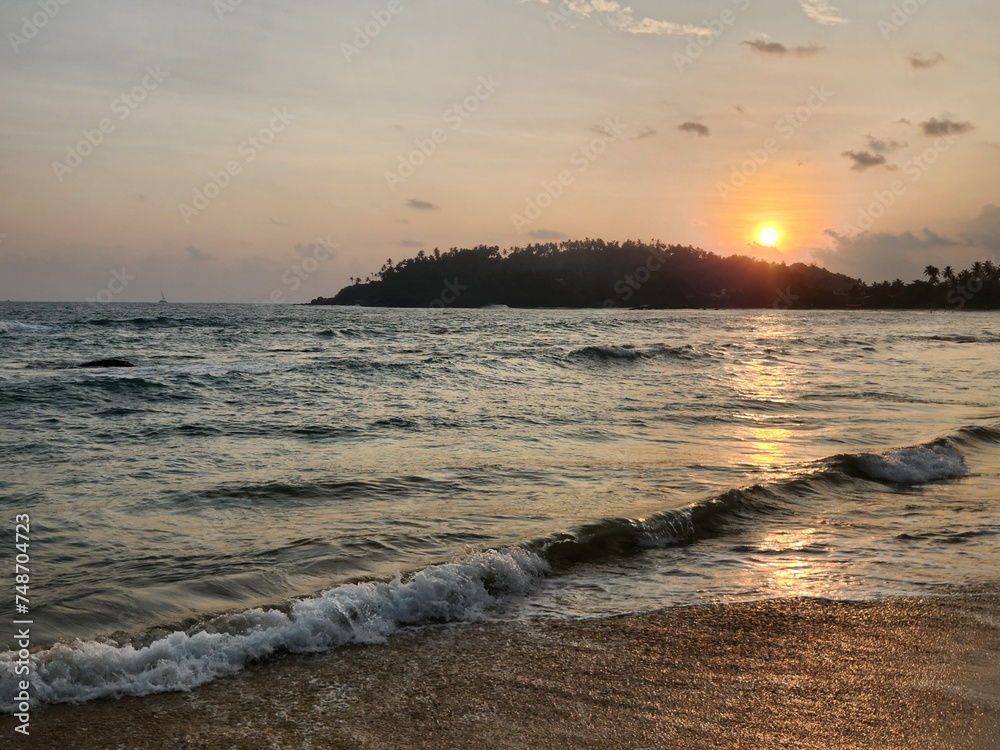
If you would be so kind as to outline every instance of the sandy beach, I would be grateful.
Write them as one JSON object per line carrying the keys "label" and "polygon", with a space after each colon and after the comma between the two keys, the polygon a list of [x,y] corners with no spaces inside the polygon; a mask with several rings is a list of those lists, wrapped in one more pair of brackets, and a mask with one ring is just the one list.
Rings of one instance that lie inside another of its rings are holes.
{"label": "sandy beach", "polygon": [[675,748],[994,748],[1000,741],[1000,613],[994,592],[975,592],[941,598],[891,600],[875,603],[848,603],[798,599],[671,609],[657,614],[571,622],[546,621],[438,627],[402,635],[380,645],[354,647],[307,657],[283,657],[188,693],[35,708],[29,741],[14,735],[11,717],[0,720],[5,745],[44,748]]}

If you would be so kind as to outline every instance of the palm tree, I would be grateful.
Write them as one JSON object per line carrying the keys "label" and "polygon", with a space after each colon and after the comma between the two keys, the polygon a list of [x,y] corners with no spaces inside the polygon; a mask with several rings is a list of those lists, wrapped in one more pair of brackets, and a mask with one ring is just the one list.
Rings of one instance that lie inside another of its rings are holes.
{"label": "palm tree", "polygon": [[951,265],[946,265],[943,271],[943,276],[950,286],[954,286],[955,278],[955,273]]}
{"label": "palm tree", "polygon": [[972,265],[972,268],[971,268],[973,276],[981,277],[983,273],[983,263],[979,261],[975,261]]}
{"label": "palm tree", "polygon": [[938,279],[940,272],[936,266],[932,265],[927,265],[924,271],[924,275],[928,276],[929,279],[932,286],[938,284]]}

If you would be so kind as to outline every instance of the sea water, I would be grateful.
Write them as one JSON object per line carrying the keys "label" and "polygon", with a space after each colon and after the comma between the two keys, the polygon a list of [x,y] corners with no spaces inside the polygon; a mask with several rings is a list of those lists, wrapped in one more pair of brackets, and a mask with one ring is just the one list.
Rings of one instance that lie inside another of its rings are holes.
{"label": "sea water", "polygon": [[[589,617],[711,602],[797,596],[859,599],[940,593],[961,586],[996,583],[1000,535],[1000,314],[839,311],[408,310],[247,305],[3,304],[0,309],[0,557],[10,576],[2,622],[14,620],[15,515],[30,516],[30,592],[32,693],[34,701],[59,702],[191,688],[276,653],[317,651],[390,637],[401,628],[496,618]],[[12,710],[18,646],[9,625],[0,637],[0,710]],[[81,369],[82,362],[106,357],[128,358],[133,368]]]}

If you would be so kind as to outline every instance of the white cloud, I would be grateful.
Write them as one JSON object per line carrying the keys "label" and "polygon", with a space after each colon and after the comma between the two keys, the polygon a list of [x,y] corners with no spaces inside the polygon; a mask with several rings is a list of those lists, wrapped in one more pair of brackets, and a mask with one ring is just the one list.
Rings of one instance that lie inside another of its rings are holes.
{"label": "white cloud", "polygon": [[554,3],[549,0],[525,0],[558,7],[557,13],[564,15],[573,15],[585,18],[593,17],[615,29],[634,34],[710,36],[712,32],[707,28],[699,26],[649,18],[637,19],[632,7],[622,5],[615,0],[564,0]]}
{"label": "white cloud", "polygon": [[822,25],[834,25],[848,23],[847,19],[840,16],[840,12],[839,8],[834,7],[826,0],[801,0],[801,6],[804,12],[813,20]]}

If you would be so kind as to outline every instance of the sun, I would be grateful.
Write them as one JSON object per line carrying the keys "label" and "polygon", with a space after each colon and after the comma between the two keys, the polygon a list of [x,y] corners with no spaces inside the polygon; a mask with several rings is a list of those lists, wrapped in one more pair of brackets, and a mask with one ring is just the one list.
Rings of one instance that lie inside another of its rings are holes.
{"label": "sun", "polygon": [[760,245],[767,247],[774,247],[777,243],[780,237],[779,231],[775,228],[771,226],[767,226],[758,231],[757,240]]}

